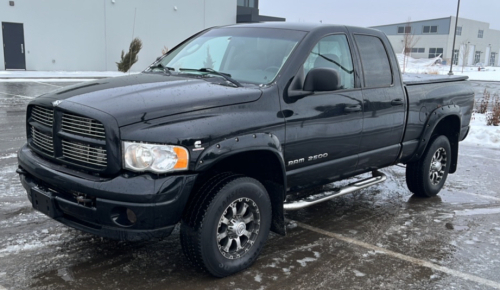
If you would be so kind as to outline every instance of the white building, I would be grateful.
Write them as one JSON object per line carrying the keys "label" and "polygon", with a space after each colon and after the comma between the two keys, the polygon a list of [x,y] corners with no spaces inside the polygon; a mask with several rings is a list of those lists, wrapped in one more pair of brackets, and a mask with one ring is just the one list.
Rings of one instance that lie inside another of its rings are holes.
{"label": "white building", "polygon": [[[452,57],[453,36],[455,29],[455,23],[456,17],[443,18],[386,25],[371,27],[383,31],[388,37],[396,52],[402,52],[404,49],[404,39],[405,31],[410,34],[414,34],[415,43],[411,49],[411,56],[417,58],[432,58],[442,54],[443,60],[449,63]],[[455,46],[453,50],[455,55],[454,59],[454,63],[460,65],[474,65],[478,63],[482,63],[488,66],[500,66],[500,30],[489,29],[489,23],[461,18],[458,18],[457,33]],[[410,28],[404,28],[408,26],[408,23]]]}
{"label": "white building", "polygon": [[149,0],[145,1],[123,0],[46,0],[42,1],[26,0],[0,2],[0,22],[2,22],[2,32],[0,40],[4,45],[0,47],[0,70],[17,69],[55,71],[59,70],[98,71],[117,71],[116,63],[120,60],[121,50],[127,52],[132,38],[137,37],[142,40],[143,46],[139,54],[139,60],[131,69],[135,71],[143,70],[161,54],[164,47],[171,48],[186,38],[197,32],[209,27],[236,23],[237,15],[237,4],[235,0]]}

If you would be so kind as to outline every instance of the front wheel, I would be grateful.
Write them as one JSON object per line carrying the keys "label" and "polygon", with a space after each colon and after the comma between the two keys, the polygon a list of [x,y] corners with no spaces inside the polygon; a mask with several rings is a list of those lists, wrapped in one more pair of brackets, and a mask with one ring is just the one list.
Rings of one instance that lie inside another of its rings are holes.
{"label": "front wheel", "polygon": [[452,155],[451,152],[451,147],[448,138],[445,136],[437,136],[431,140],[429,145],[421,159],[415,162],[407,164],[406,171],[406,179],[407,185],[411,192],[418,196],[425,197],[431,197],[437,195],[444,185],[445,182],[450,169]]}
{"label": "front wheel", "polygon": [[226,174],[207,182],[211,185],[202,187],[197,194],[200,198],[193,198],[194,203],[190,208],[190,212],[185,214],[181,224],[181,241],[184,253],[193,264],[217,277],[224,277],[240,271],[250,266],[258,257],[267,239],[270,230],[271,218],[271,201],[265,188],[260,182],[252,178]]}

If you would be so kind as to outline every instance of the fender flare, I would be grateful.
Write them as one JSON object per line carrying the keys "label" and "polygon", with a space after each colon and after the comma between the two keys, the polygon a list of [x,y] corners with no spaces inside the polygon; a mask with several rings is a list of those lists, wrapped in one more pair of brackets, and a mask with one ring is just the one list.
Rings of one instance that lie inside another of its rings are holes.
{"label": "fender flare", "polygon": [[269,151],[275,154],[278,158],[283,171],[283,177],[286,177],[285,172],[285,163],[281,143],[275,135],[267,133],[255,133],[253,134],[248,134],[225,139],[219,142],[211,144],[210,147],[206,148],[196,161],[195,171],[205,171],[220,161],[226,158],[236,154],[251,151]]}
{"label": "fender flare", "polygon": [[272,205],[272,217],[271,230],[281,235],[286,235],[286,227],[284,217],[284,209],[283,207],[286,194],[287,185],[286,172],[283,150],[281,143],[276,135],[268,133],[252,133],[230,138],[222,140],[216,143],[211,143],[210,147],[204,150],[197,160],[195,170],[200,172],[209,170],[213,166],[227,158],[242,153],[254,151],[265,151],[273,153],[278,159],[281,168],[283,185],[270,181],[262,181],[268,192]]}
{"label": "fender flare", "polygon": [[[453,105],[449,105],[441,106],[433,110],[429,115],[424,125],[423,133],[420,138],[419,143],[415,152],[413,156],[407,163],[415,162],[420,159],[428,145],[434,131],[441,121],[445,118],[451,116],[455,116],[459,119],[461,124],[462,119],[462,115],[460,106],[452,104]],[[453,132],[453,139],[449,140],[452,148],[452,161],[450,171],[450,173],[454,173],[456,171],[458,156],[458,146],[460,131],[460,125],[457,132]]]}

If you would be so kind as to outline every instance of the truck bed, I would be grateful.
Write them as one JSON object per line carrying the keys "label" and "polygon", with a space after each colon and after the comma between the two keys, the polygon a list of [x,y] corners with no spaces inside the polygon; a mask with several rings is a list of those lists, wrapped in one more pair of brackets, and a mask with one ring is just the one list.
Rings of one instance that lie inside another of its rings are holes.
{"label": "truck bed", "polygon": [[429,75],[423,74],[403,74],[403,80],[407,94],[408,102],[408,116],[407,127],[403,142],[417,141],[421,138],[424,127],[429,115],[437,109],[445,106],[456,105],[460,107],[461,124],[459,141],[464,138],[468,130],[468,126],[470,122],[474,102],[473,100],[474,92],[467,80],[468,76]]}
{"label": "truck bed", "polygon": [[453,76],[445,75],[422,74],[417,74],[409,73],[411,74],[404,73],[406,74],[402,74],[403,78],[403,83],[408,86],[434,83],[453,82],[460,81],[464,81],[468,79],[468,76],[463,76],[451,75]]}

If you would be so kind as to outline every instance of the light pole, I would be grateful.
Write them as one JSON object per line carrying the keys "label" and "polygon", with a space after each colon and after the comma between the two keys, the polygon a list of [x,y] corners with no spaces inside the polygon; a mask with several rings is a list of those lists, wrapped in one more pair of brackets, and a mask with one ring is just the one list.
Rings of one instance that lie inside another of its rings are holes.
{"label": "light pole", "polygon": [[450,71],[449,71],[448,75],[453,75],[452,69],[453,67],[453,63],[455,55],[454,51],[455,49],[456,33],[457,29],[458,21],[459,14],[460,0],[458,0],[457,9],[456,19],[454,35],[453,39],[452,52],[451,56],[452,55],[450,67]]}

